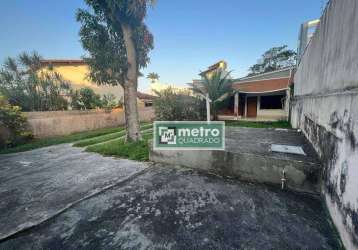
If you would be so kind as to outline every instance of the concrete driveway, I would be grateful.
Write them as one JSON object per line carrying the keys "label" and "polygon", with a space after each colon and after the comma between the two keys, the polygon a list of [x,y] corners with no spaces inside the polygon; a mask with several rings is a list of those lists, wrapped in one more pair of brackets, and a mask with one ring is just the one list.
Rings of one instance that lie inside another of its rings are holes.
{"label": "concrete driveway", "polygon": [[339,246],[319,200],[296,194],[281,191],[270,187],[224,179],[186,169],[161,165],[154,165],[119,159],[107,158],[86,152],[67,144],[27,152],[0,156],[0,249],[119,249],[285,249],[289,248],[302,249],[337,249]]}

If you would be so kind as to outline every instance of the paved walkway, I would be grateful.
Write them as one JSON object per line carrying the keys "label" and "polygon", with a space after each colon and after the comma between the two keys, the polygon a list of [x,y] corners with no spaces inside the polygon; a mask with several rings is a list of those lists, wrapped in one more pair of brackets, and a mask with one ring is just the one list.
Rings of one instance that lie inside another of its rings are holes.
{"label": "paved walkway", "polygon": [[[337,249],[337,242],[329,225],[320,201],[308,197],[286,192],[264,186],[223,179],[213,176],[201,174],[191,170],[160,165],[151,165],[130,161],[103,157],[99,155],[84,152],[67,144],[21,153],[0,156],[0,238],[0,249],[27,249],[31,248],[58,249],[221,249]],[[4,237],[30,226],[34,226],[9,238]]]}

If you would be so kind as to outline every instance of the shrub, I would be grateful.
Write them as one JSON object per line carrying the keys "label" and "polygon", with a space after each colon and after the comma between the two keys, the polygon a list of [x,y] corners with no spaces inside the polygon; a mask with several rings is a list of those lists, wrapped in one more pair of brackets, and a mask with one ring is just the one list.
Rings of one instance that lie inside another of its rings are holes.
{"label": "shrub", "polygon": [[158,97],[154,101],[154,107],[157,120],[177,121],[204,120],[205,104],[203,101],[196,97],[192,96],[190,91],[178,91],[171,88],[168,88],[162,91],[157,92]]}
{"label": "shrub", "polygon": [[27,128],[26,118],[24,116],[21,112],[21,108],[17,106],[10,105],[4,97],[0,96],[0,148],[6,148],[15,146],[24,143],[32,138],[32,134]]}
{"label": "shrub", "polygon": [[102,107],[102,103],[100,95],[96,94],[92,89],[88,87],[84,87],[79,90],[76,90],[72,92],[71,97],[71,105],[73,109],[81,110],[84,109],[91,109],[100,108]]}
{"label": "shrub", "polygon": [[102,105],[104,109],[109,111],[116,107],[117,105],[117,103],[116,98],[114,94],[104,94],[102,98]]}

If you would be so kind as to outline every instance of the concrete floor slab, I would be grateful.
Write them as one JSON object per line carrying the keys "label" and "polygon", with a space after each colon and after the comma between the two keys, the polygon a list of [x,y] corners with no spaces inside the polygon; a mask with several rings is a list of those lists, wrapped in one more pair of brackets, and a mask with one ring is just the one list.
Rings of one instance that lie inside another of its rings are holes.
{"label": "concrete floor slab", "polygon": [[98,154],[84,152],[82,148],[73,147],[69,144],[64,144],[25,152],[6,155],[0,155],[0,240],[20,230],[33,226],[50,217],[81,199],[103,190],[145,169],[147,164],[126,160],[106,158]]}
{"label": "concrete floor slab", "polygon": [[[252,154],[285,160],[300,161],[310,164],[320,164],[317,155],[312,146],[302,133],[292,129],[280,129],[244,128],[237,128],[227,127],[226,132],[226,150],[230,152],[239,153],[245,153]],[[295,146],[301,146],[306,155],[290,154],[274,152],[270,150],[272,144],[277,144]]]}
{"label": "concrete floor slab", "polygon": [[320,201],[309,197],[286,192],[264,186],[224,179],[213,176],[200,174],[192,170],[158,165],[127,183],[115,187],[80,203],[60,215],[41,225],[0,244],[0,249],[150,249],[336,249],[340,247],[330,227]]}

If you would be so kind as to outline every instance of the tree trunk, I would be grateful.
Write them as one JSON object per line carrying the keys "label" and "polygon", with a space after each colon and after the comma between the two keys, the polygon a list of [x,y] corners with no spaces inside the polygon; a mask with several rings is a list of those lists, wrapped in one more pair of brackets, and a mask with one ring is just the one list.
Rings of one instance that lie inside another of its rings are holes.
{"label": "tree trunk", "polygon": [[216,104],[212,104],[211,111],[213,118],[214,121],[218,121],[218,111],[216,106],[214,105]]}
{"label": "tree trunk", "polygon": [[138,141],[142,139],[140,131],[139,116],[138,112],[137,99],[137,92],[138,70],[136,52],[134,42],[132,37],[133,33],[132,29],[129,25],[121,24],[122,31],[127,53],[128,67],[127,76],[123,85],[124,89],[124,103],[126,126],[127,135],[126,137],[127,141]]}

